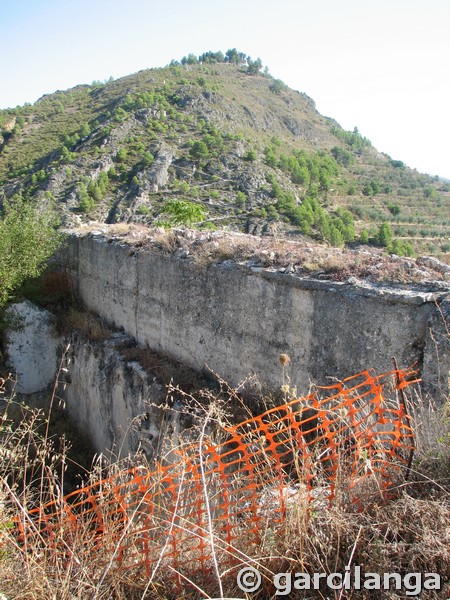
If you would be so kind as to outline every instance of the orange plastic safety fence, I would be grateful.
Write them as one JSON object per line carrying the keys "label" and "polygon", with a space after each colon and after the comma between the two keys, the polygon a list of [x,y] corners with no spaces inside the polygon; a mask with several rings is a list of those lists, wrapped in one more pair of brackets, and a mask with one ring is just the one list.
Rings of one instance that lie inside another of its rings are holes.
{"label": "orange plastic safety fence", "polygon": [[269,528],[282,528],[287,509],[296,503],[310,503],[323,509],[331,504],[337,490],[345,486],[352,501],[363,502],[370,488],[369,481],[376,481],[376,490],[386,492],[403,475],[414,448],[414,433],[404,403],[398,400],[395,393],[411,383],[408,379],[414,373],[396,370],[379,376],[365,371],[332,386],[320,387],[308,396],[290,401],[220,432],[220,438],[202,437],[197,443],[173,450],[168,464],[159,463],[153,472],[141,467],[133,468],[84,488],[16,519],[20,539],[26,545],[27,536],[38,534],[47,547],[68,548],[71,536],[87,535],[89,551],[99,545],[110,544],[115,562],[122,569],[142,573],[149,578],[157,567],[169,565],[176,572],[201,573],[203,577],[212,570],[212,549],[222,564],[239,562],[243,552],[250,556]]}

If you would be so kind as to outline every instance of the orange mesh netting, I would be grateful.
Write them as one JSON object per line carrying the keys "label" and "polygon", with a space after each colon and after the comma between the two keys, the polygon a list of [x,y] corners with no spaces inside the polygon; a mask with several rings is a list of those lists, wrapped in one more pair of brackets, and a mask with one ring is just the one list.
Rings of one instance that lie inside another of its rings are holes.
{"label": "orange mesh netting", "polygon": [[26,545],[26,536],[38,532],[45,544],[53,547],[61,545],[61,531],[64,531],[64,546],[70,545],[70,536],[77,536],[80,526],[91,533],[91,542],[114,547],[114,559],[122,569],[150,576],[157,565],[170,565],[176,572],[202,573],[204,577],[212,568],[212,538],[215,553],[223,565],[224,561],[239,562],[242,551],[251,556],[252,547],[257,547],[269,527],[282,528],[286,510],[295,503],[312,503],[314,507],[325,508],[331,504],[337,489],[345,488],[352,501],[362,502],[371,488],[370,481],[376,481],[375,490],[386,491],[407,472],[414,448],[413,431],[402,394],[412,372],[395,370],[380,376],[365,371],[332,386],[320,387],[309,395],[270,409],[258,416],[221,430],[215,437],[201,436],[199,442],[173,450],[164,465],[161,461],[152,472],[143,467],[133,468],[72,493],[64,498],[31,511],[28,518],[17,517],[19,536]]}

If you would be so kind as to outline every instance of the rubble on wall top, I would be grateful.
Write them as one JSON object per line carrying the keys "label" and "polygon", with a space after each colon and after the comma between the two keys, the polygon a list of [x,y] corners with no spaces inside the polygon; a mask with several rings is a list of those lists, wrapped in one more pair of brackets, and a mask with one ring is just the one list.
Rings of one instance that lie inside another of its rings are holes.
{"label": "rubble on wall top", "polygon": [[[318,282],[349,285],[368,292],[377,288],[377,294],[392,293],[392,284],[397,290],[404,288],[400,296],[413,298],[420,291],[423,302],[432,300],[436,294],[448,294],[450,290],[450,267],[433,257],[412,258],[386,254],[383,249],[360,245],[352,247],[336,248],[314,242],[309,238],[293,240],[270,237],[263,237],[228,231],[206,231],[178,228],[169,230],[150,228],[134,224],[121,223],[114,225],[96,224],[69,231],[70,235],[82,237],[89,236],[115,243],[125,244],[143,251],[173,256],[176,260],[186,260],[200,266],[221,265],[225,268],[244,268],[270,277],[276,275]],[[431,296],[425,301],[423,294]]]}

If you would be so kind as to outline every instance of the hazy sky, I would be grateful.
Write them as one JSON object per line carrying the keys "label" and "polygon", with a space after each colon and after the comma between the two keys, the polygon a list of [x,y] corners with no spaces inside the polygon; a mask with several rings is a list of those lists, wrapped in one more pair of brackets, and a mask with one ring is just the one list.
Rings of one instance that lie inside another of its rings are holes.
{"label": "hazy sky", "polygon": [[347,130],[355,126],[380,150],[420,171],[450,177],[450,0],[255,0],[0,0],[1,49],[0,60],[0,109],[37,100],[41,95],[83,83],[120,77],[145,68],[162,66],[189,53],[199,54],[208,50],[226,50],[233,47],[263,61],[273,75],[312,97],[321,113],[334,118]]}

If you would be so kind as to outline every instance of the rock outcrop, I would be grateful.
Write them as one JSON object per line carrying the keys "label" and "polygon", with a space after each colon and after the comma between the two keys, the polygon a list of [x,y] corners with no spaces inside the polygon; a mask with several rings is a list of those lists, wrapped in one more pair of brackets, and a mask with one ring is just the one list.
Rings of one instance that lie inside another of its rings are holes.
{"label": "rock outcrop", "polygon": [[54,323],[54,316],[46,310],[39,308],[28,301],[12,305],[7,311],[7,321],[8,325],[6,349],[10,367],[16,380],[15,390],[19,393],[28,394],[40,391],[53,382],[56,376],[58,365],[58,359],[61,349],[61,341],[55,332]]}

